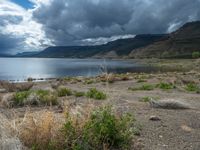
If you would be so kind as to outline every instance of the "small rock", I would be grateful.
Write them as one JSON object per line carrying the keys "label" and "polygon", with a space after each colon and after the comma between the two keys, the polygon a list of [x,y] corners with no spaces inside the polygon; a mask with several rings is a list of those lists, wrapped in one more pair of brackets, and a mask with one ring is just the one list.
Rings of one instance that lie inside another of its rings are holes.
{"label": "small rock", "polygon": [[0,93],[6,93],[8,91],[5,89],[0,89]]}
{"label": "small rock", "polygon": [[159,117],[155,116],[151,116],[149,120],[154,121],[160,121],[161,119]]}
{"label": "small rock", "polygon": [[191,129],[190,127],[186,125],[182,125],[181,128],[183,130],[187,132],[191,132],[192,131],[192,127]]}
{"label": "small rock", "polygon": [[191,106],[188,104],[179,100],[169,99],[165,99],[167,100],[158,101],[152,100],[149,102],[151,106],[151,107],[155,108],[166,109],[191,109]]}

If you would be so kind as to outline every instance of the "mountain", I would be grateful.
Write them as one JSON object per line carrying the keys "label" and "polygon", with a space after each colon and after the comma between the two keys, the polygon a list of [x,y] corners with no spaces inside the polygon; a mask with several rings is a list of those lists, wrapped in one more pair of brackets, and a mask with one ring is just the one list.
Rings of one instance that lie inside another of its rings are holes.
{"label": "mountain", "polygon": [[107,57],[112,57],[112,58],[128,56],[132,50],[137,48],[144,47],[167,37],[167,35],[165,34],[156,34],[154,35],[148,34],[144,35],[138,35],[134,38],[123,39],[119,39],[115,41],[109,42],[107,44],[92,46],[59,46],[49,47],[42,51],[38,53],[34,54],[26,55],[28,57],[41,57],[54,58],[52,57],[59,58],[81,58],[94,57],[98,58]]}
{"label": "mountain", "polygon": [[197,22],[191,22],[184,25],[181,28],[174,32],[170,34],[168,38],[164,40],[159,41],[142,48],[134,49],[132,51],[129,55],[130,58],[150,58],[154,57],[159,58],[191,58],[193,52],[198,51],[200,52],[200,21],[195,21]]}
{"label": "mountain", "polygon": [[38,54],[40,52],[36,51],[38,52],[33,51],[35,52],[25,52],[19,53],[14,56],[18,57],[25,57]]}
{"label": "mountain", "polygon": [[13,55],[5,54],[0,54],[0,57],[13,57]]}

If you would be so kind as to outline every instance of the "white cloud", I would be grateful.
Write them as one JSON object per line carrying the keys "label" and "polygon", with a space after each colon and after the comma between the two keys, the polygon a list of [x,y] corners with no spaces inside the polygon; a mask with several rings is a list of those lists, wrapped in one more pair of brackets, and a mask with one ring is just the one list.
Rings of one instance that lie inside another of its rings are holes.
{"label": "white cloud", "polygon": [[1,32],[3,36],[9,35],[10,36],[11,35],[16,38],[20,38],[22,39],[21,44],[20,48],[16,47],[15,49],[10,50],[8,50],[13,52],[18,50],[19,48],[21,52],[22,51],[28,51],[39,50],[44,48],[44,46],[51,45],[52,45],[50,40],[46,38],[45,33],[42,29],[42,25],[38,23],[32,19],[32,14],[33,10],[27,10],[20,6],[10,1],[6,0],[0,1],[0,26]]}
{"label": "white cloud", "polygon": [[105,37],[93,38],[88,38],[81,41],[84,43],[86,43],[92,45],[98,45],[105,44],[109,42],[114,41],[118,39],[122,39],[133,38],[136,36],[134,35],[128,34],[126,35],[118,35],[109,37]]}

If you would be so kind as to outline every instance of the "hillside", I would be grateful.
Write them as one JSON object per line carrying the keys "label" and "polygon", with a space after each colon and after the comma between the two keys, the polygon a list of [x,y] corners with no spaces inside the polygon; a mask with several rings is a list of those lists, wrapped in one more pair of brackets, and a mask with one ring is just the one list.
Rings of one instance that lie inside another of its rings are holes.
{"label": "hillside", "polygon": [[135,38],[121,39],[107,43],[107,44],[92,46],[59,46],[49,47],[43,51],[37,54],[25,55],[27,57],[50,57],[63,58],[61,57],[68,58],[78,58],[97,57],[101,57],[99,58],[106,57],[113,57],[113,52],[114,54],[114,58],[118,57],[127,56],[129,55],[132,50],[137,48],[144,47],[155,42],[160,40],[161,39],[166,38],[167,35],[163,34],[157,35],[152,35],[148,34],[150,35],[137,35]]}
{"label": "hillside", "polygon": [[12,55],[6,54],[0,54],[0,57],[14,57]]}
{"label": "hillside", "polygon": [[182,26],[181,28],[174,32],[169,35],[169,38],[161,41],[159,41],[145,47],[146,48],[133,49],[133,50],[129,56],[132,58],[150,58],[154,57],[159,58],[191,58],[191,56],[192,52],[196,51],[200,51],[200,21],[196,21],[198,22],[194,22],[188,23]]}

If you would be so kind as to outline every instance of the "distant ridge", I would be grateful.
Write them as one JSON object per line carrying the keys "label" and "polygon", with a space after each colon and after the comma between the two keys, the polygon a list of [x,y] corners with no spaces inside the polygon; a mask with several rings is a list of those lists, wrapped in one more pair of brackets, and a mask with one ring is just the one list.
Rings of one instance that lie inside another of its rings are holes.
{"label": "distant ridge", "polygon": [[134,49],[133,50],[130,54],[129,57],[134,58],[179,58],[191,58],[192,54],[195,51],[199,51],[200,53],[200,21],[195,21],[197,22],[193,22],[187,23],[181,27],[181,28],[174,32],[170,34],[169,33],[169,38],[164,40],[159,41],[147,46],[142,48]]}
{"label": "distant ridge", "polygon": [[0,57],[13,57],[13,55],[5,54],[0,54]]}
{"label": "distant ridge", "polygon": [[144,35],[138,35],[134,38],[123,39],[119,39],[115,41],[110,42],[106,44],[94,46],[59,46],[49,47],[42,51],[38,53],[34,54],[27,54],[29,53],[23,54],[19,54],[15,56],[22,57],[37,57],[56,58],[77,58],[100,57],[98,58],[106,57],[108,53],[112,52],[113,51],[116,55],[113,57],[124,57],[129,55],[132,50],[138,48],[146,46],[162,39],[166,37],[168,35],[164,34],[156,34],[154,35],[148,34]]}

